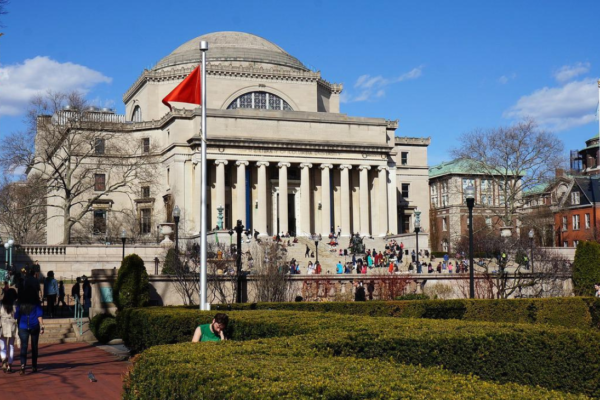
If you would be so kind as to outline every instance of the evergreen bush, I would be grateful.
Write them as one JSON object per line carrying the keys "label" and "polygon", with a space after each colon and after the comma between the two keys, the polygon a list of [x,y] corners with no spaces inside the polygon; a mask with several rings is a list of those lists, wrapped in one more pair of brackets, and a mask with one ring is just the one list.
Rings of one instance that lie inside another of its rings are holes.
{"label": "evergreen bush", "polygon": [[109,314],[96,314],[91,320],[89,325],[90,329],[98,341],[102,343],[106,343],[116,338],[117,338],[117,325],[115,317]]}
{"label": "evergreen bush", "polygon": [[176,275],[175,266],[177,256],[177,254],[174,248],[170,248],[167,252],[163,266],[161,273],[164,275]]}
{"label": "evergreen bush", "polygon": [[124,258],[118,272],[118,276],[114,288],[113,297],[119,311],[123,310],[127,308],[142,307],[146,306],[149,302],[150,298],[149,293],[149,278],[142,259],[137,254],[131,254]]}
{"label": "evergreen bush", "polygon": [[583,241],[578,244],[575,255],[575,259],[573,265],[573,279],[574,291],[576,295],[585,296],[593,296],[595,293],[594,284],[600,282],[600,243],[589,241]]}

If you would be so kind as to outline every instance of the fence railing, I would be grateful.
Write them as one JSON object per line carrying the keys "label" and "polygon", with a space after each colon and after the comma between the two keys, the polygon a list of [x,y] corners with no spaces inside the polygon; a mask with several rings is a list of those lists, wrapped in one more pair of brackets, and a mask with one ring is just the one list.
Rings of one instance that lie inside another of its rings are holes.
{"label": "fence railing", "polygon": [[75,297],[74,316],[75,322],[80,335],[84,334],[83,333],[83,325],[84,323],[83,318],[84,312],[84,308],[80,301],[80,297]]}
{"label": "fence railing", "polygon": [[22,253],[30,255],[66,255],[66,246],[62,245],[22,245],[17,248],[17,253]]}

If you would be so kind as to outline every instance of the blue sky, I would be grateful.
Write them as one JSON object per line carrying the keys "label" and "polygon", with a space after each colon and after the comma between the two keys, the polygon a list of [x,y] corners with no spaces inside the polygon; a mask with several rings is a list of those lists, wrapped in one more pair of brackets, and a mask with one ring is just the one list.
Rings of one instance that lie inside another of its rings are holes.
{"label": "blue sky", "polygon": [[598,96],[596,80],[600,77],[600,1],[369,1],[247,1],[205,2],[197,0],[153,1],[12,0],[8,7],[9,14],[2,17],[4,37],[0,37],[0,136],[22,128],[22,114],[30,97],[49,88],[56,90],[82,89],[97,105],[114,107],[123,112],[122,95],[142,72],[183,43],[205,33],[230,30],[253,33],[274,42],[312,68],[320,70],[326,80],[344,84],[342,112],[351,115],[400,119],[398,136],[430,136],[429,163],[433,164],[450,159],[449,149],[459,145],[459,136],[474,129],[505,125],[526,116],[535,117],[542,126],[557,133],[567,150],[585,147],[584,140],[598,134],[598,123],[595,119]]}

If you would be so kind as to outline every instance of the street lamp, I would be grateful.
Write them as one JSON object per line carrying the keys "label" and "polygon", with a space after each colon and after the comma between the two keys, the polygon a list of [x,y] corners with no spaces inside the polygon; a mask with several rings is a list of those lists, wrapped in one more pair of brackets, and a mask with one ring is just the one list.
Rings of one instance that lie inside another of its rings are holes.
{"label": "street lamp", "polygon": [[5,261],[6,269],[8,270],[10,265],[8,261],[9,259],[9,246],[8,242],[6,243],[4,243],[5,253]]}
{"label": "street lamp", "polygon": [[417,210],[416,208],[414,212],[415,216],[414,226],[415,230],[414,231],[416,235],[416,252],[417,272],[418,274],[422,273],[422,268],[420,263],[419,252],[418,242],[420,229],[420,217],[421,211]]}
{"label": "street lamp", "polygon": [[[245,287],[246,276],[242,274],[242,234],[244,231],[244,227],[241,220],[237,220],[237,223],[234,229],[237,234],[237,256],[236,261],[237,279],[236,302],[241,303],[245,301],[247,296],[243,292],[243,287]],[[230,230],[230,238],[233,232],[234,231]]]}
{"label": "street lamp", "polygon": [[177,253],[179,252],[178,241],[178,228],[180,217],[180,213],[181,213],[180,209],[176,204],[175,206],[172,213],[173,219],[175,223],[175,248]]}
{"label": "street lamp", "polygon": [[314,243],[315,241],[315,247],[316,259],[315,263],[317,264],[319,263],[318,254],[318,245],[319,243],[318,236],[315,235],[314,238],[315,238]]}
{"label": "street lamp", "polygon": [[9,257],[9,265],[13,266],[13,249],[14,241],[13,239],[9,239],[8,241]]}
{"label": "street lamp", "polygon": [[530,255],[531,269],[531,273],[535,272],[534,271],[533,258],[533,251],[534,235],[534,231],[532,228],[529,232],[530,246]]}
{"label": "street lamp", "polygon": [[230,253],[232,253],[232,237],[234,233],[233,229],[230,229],[228,232],[230,236]]}
{"label": "street lamp", "polygon": [[121,232],[121,238],[123,246],[122,257],[123,260],[125,256],[125,245],[127,238],[127,233],[125,229],[123,228]]}
{"label": "street lamp", "polygon": [[473,209],[475,202],[475,191],[474,186],[470,185],[465,188],[465,196],[467,205],[469,212],[469,261],[470,265],[469,274],[469,281],[470,285],[469,292],[470,298],[475,298],[474,277],[473,248]]}

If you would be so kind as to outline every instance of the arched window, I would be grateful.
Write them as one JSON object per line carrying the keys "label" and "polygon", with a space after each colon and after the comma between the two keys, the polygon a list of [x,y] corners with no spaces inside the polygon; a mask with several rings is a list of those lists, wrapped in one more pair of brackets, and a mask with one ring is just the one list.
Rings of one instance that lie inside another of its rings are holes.
{"label": "arched window", "polygon": [[227,108],[230,109],[244,108],[261,109],[281,110],[288,111],[293,111],[290,105],[284,100],[278,96],[267,92],[251,92],[243,95],[234,100]]}
{"label": "arched window", "polygon": [[132,122],[141,122],[142,120],[142,111],[140,106],[138,105],[137,104],[134,108],[132,115]]}

